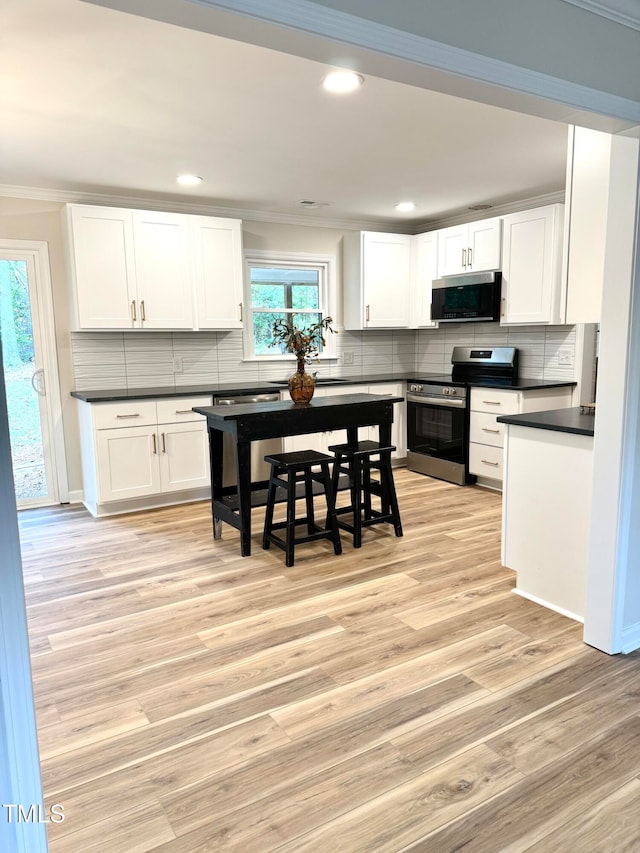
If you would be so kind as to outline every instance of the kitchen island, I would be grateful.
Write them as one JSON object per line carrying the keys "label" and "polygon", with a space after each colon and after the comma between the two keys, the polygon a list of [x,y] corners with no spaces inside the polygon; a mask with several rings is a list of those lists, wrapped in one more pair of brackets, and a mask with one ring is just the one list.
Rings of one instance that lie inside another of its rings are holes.
{"label": "kitchen island", "polygon": [[579,621],[584,620],[592,488],[594,415],[583,413],[580,408],[564,409],[499,417],[498,422],[505,424],[502,538],[502,564],[516,571],[516,593]]}
{"label": "kitchen island", "polygon": [[[401,403],[404,398],[369,394],[346,394],[337,396],[314,399],[309,404],[295,404],[290,401],[282,401],[236,405],[232,407],[195,407],[193,411],[206,417],[209,432],[213,523],[215,538],[220,538],[222,520],[240,530],[242,556],[251,556],[251,520],[252,492],[263,484],[252,484],[250,446],[252,441],[346,429],[348,443],[355,444],[358,439],[358,428],[378,425],[380,444],[390,445],[394,403]],[[223,433],[230,433],[234,440],[236,453],[237,487],[223,487]]]}

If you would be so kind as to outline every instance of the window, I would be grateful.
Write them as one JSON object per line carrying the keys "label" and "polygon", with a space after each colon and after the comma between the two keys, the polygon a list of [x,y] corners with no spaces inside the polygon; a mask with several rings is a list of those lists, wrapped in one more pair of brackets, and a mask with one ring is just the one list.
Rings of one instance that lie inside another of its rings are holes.
{"label": "window", "polygon": [[[292,357],[281,348],[271,346],[273,322],[277,319],[285,319],[299,328],[308,326],[327,316],[333,316],[330,309],[335,286],[333,279],[333,258],[323,258],[266,253],[252,253],[247,258],[247,272],[245,284],[245,302],[247,306],[245,328],[245,358],[251,358],[279,360]],[[331,358],[333,354],[329,338],[323,354]]]}

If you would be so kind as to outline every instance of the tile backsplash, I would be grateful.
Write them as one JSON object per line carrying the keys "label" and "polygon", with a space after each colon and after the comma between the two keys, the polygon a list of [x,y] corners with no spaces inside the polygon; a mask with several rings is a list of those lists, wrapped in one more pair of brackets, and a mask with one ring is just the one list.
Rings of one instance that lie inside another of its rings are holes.
{"label": "tile backsplash", "polygon": [[[150,387],[182,387],[210,383],[278,379],[284,378],[291,372],[292,364],[252,361],[243,361],[242,330],[210,332],[127,332],[72,332],[72,348],[76,390],[127,389]],[[454,345],[508,345],[520,348],[520,376],[537,379],[573,379],[576,337],[574,326],[540,326],[502,327],[495,323],[468,323],[464,324],[448,324],[436,329],[341,331],[336,339],[337,359],[320,361],[316,368],[321,375],[365,378],[372,374],[415,372],[419,375],[426,373],[448,373],[451,368],[451,353]],[[560,364],[559,351],[565,356]],[[174,370],[179,362],[182,370]]]}

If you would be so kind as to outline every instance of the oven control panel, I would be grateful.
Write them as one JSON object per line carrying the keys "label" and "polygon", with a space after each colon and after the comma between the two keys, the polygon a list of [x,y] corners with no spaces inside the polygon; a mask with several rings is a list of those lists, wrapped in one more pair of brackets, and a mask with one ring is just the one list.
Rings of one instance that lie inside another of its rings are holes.
{"label": "oven control panel", "polygon": [[408,392],[420,395],[434,397],[452,397],[467,398],[466,389],[463,387],[455,387],[451,385],[428,385],[413,383],[408,384]]}

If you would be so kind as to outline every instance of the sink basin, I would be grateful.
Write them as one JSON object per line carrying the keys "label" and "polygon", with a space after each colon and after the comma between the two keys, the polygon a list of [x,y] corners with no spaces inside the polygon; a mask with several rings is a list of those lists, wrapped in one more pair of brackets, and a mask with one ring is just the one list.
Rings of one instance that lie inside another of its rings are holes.
{"label": "sink basin", "polygon": [[[347,382],[350,380],[343,378],[320,377],[315,380],[317,385],[328,384],[335,384]],[[273,384],[277,386],[285,387],[289,384],[287,380],[269,380],[269,384]]]}

